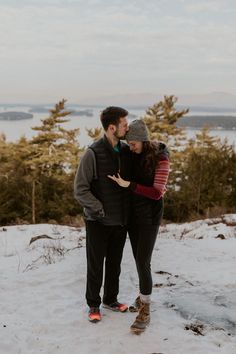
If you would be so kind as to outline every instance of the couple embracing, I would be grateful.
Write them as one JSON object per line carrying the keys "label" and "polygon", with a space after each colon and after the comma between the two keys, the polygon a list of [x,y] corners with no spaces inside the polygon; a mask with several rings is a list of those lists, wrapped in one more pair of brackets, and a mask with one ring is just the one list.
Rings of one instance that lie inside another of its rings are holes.
{"label": "couple embracing", "polygon": [[[102,111],[100,118],[104,131],[104,136],[89,147],[82,157],[76,174],[74,187],[75,197],[84,208],[84,216],[86,227],[87,284],[86,289],[86,299],[89,307],[88,318],[90,322],[97,322],[101,320],[100,305],[111,310],[119,312],[139,312],[130,329],[134,332],[143,332],[150,321],[150,308],[152,288],[151,263],[151,258],[163,212],[163,196],[165,192],[169,171],[169,157],[165,144],[150,141],[147,127],[142,120],[135,120],[128,125],[127,117],[129,113],[125,109],[111,106]],[[139,281],[139,293],[131,307],[119,302],[117,297],[119,292],[119,277],[121,269],[121,261],[127,233],[130,239]],[[103,269],[105,269],[102,300],[100,295],[103,279]],[[127,144],[121,141],[125,139]]]}

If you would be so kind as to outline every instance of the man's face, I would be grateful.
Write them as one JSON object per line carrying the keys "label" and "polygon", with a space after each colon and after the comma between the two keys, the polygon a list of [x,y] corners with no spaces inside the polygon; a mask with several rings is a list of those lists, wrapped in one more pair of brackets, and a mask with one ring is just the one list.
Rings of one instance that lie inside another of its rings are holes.
{"label": "man's face", "polygon": [[118,126],[117,125],[116,129],[114,133],[114,136],[119,139],[123,139],[128,130],[128,124],[127,117],[121,117]]}

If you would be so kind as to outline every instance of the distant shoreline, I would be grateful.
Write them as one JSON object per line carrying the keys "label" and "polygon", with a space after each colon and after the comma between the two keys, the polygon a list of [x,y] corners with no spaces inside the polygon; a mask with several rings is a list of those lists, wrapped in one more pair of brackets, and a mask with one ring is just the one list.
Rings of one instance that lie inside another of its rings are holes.
{"label": "distant shoreline", "polygon": [[11,111],[7,112],[1,112],[0,115],[0,120],[9,121],[16,121],[20,120],[31,119],[33,118],[33,114],[24,112],[20,112]]}
{"label": "distant shoreline", "polygon": [[[236,131],[236,115],[230,114],[226,111],[220,114],[217,112],[213,113],[203,112],[201,114],[194,112],[190,112],[183,117],[177,122],[177,126],[182,128],[191,129],[201,129],[206,127],[210,130],[219,130]],[[23,108],[18,107],[19,111],[7,111],[7,110],[0,112],[0,121],[20,121],[32,119],[35,115],[33,113],[37,114],[41,114],[45,115],[50,113],[48,108],[44,106],[32,106]],[[70,104],[70,108],[66,108],[72,111],[68,117],[72,122],[77,116],[83,118],[87,117],[92,121],[99,111],[95,113],[93,108],[85,108],[81,105],[79,110],[75,105],[73,110]],[[135,119],[138,117],[143,117],[146,113],[136,112],[131,110],[128,119]]]}
{"label": "distant shoreline", "polygon": [[177,123],[177,127],[188,128],[201,129],[205,127],[208,127],[209,129],[224,130],[236,130],[236,116],[228,115],[187,115],[179,120]]}
{"label": "distant shoreline", "polygon": [[219,126],[220,127],[214,126],[208,127],[210,126],[204,125],[206,126],[196,127],[190,126],[186,126],[180,127],[188,130],[201,130],[205,127],[209,129],[209,131],[236,131],[236,127],[230,128],[226,128]]}

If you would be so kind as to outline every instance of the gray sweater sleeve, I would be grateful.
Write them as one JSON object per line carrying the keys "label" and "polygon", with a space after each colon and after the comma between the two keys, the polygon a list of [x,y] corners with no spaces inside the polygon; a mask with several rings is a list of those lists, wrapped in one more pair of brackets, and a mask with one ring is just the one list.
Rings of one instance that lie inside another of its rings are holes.
{"label": "gray sweater sleeve", "polygon": [[75,177],[74,186],[74,192],[75,198],[84,208],[84,212],[87,217],[91,218],[95,218],[104,216],[103,206],[101,202],[92,194],[90,185],[93,179],[96,178],[96,160],[95,155],[92,149],[88,148],[82,157]]}

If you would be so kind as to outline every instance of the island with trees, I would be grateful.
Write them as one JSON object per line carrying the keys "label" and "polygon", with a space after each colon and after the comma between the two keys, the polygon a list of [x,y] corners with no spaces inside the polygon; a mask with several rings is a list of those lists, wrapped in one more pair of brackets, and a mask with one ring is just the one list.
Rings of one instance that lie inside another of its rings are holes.
{"label": "island with trees", "polygon": [[33,114],[29,113],[21,112],[10,111],[8,112],[1,112],[0,115],[0,120],[14,121],[19,120],[31,119],[33,118]]}

